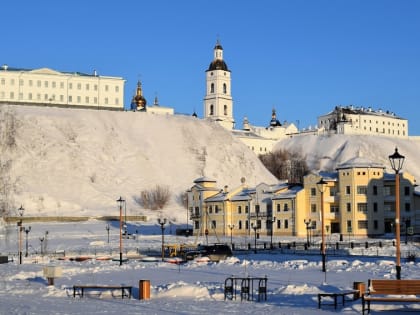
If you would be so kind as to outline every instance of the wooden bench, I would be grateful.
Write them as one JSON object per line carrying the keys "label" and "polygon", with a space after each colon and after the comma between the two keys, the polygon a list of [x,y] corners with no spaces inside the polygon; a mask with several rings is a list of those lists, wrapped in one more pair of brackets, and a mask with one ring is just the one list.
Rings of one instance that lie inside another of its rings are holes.
{"label": "wooden bench", "polygon": [[85,290],[121,290],[121,298],[124,299],[124,297],[131,298],[132,292],[132,286],[120,285],[74,285],[73,288],[73,297],[77,297],[75,296],[77,295],[83,298]]}
{"label": "wooden bench", "polygon": [[341,297],[341,303],[344,307],[346,301],[345,297],[352,294],[353,298],[350,300],[354,300],[354,296],[355,294],[359,292],[360,291],[354,290],[343,290],[343,291],[327,293],[319,293],[318,296],[318,306],[319,310],[321,308],[322,298],[326,297],[331,298],[333,299],[333,303],[323,303],[323,305],[334,305],[335,310],[336,309],[338,304],[338,298]]}
{"label": "wooden bench", "polygon": [[420,280],[410,279],[401,280],[393,279],[386,279],[388,280],[380,279],[369,279],[368,286],[368,292],[362,296],[362,314],[364,314],[366,309],[365,305],[367,301],[367,308],[368,314],[370,311],[370,305],[372,301],[383,302],[412,302],[416,303],[420,302]]}

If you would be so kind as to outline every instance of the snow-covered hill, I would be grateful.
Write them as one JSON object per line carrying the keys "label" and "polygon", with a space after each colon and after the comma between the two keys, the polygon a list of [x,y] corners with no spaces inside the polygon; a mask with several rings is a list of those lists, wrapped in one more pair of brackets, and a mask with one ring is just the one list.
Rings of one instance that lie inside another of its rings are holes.
{"label": "snow-covered hill", "polygon": [[323,170],[335,170],[337,165],[357,156],[363,156],[373,161],[382,163],[388,172],[393,172],[390,166],[388,156],[394,153],[397,146],[399,153],[405,156],[405,162],[402,170],[410,173],[414,175],[416,179],[420,178],[420,167],[419,163],[420,153],[420,140],[415,138],[405,139],[398,139],[394,138],[377,136],[341,135],[321,136],[307,135],[282,140],[276,144],[275,150],[282,149],[300,153],[306,159],[310,169]]}
{"label": "snow-covered hill", "polygon": [[168,186],[172,196],[171,205],[164,210],[174,215],[174,210],[185,211],[178,202],[181,193],[193,185],[193,180],[202,176],[207,176],[218,181],[219,188],[225,185],[232,187],[240,185],[240,178],[245,177],[250,186],[258,182],[276,183],[275,179],[244,144],[233,138],[229,132],[213,123],[186,116],[161,116],[137,112],[120,112],[22,106],[12,106],[18,122],[16,141],[17,146],[13,151],[13,166],[12,177],[17,179],[18,192],[14,197],[15,206],[23,204],[25,208],[25,215],[51,216],[64,215],[82,216],[115,215],[117,207],[116,200],[120,195],[127,200],[127,215],[145,214],[144,210],[134,201],[134,197],[139,196],[142,190],[153,188],[157,185]]}

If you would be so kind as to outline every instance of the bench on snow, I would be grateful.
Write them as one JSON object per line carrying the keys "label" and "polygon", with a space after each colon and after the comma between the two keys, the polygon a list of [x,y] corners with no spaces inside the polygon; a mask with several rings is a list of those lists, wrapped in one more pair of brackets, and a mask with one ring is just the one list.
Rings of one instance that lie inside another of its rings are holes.
{"label": "bench on snow", "polygon": [[120,290],[121,292],[121,298],[124,299],[124,297],[131,298],[132,292],[132,286],[122,285],[74,285],[73,288],[73,297],[79,296],[83,298],[85,291],[90,290],[102,291],[103,290]]}

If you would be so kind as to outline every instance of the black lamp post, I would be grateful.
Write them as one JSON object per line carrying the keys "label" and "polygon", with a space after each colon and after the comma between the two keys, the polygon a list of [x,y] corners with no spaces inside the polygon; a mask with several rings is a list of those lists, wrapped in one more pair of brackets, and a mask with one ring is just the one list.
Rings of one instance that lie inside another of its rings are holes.
{"label": "black lamp post", "polygon": [[271,218],[267,219],[267,222],[270,226],[270,249],[273,249],[273,224],[275,223],[276,219],[274,216],[273,218]]}
{"label": "black lamp post", "polygon": [[44,237],[41,237],[39,238],[40,242],[40,248],[41,256],[43,256],[43,247]]}
{"label": "black lamp post", "polygon": [[254,252],[256,255],[257,251],[257,234],[258,224],[251,223],[251,227],[254,231]]}
{"label": "black lamp post", "polygon": [[398,148],[395,148],[395,153],[389,156],[389,160],[392,168],[395,172],[395,203],[396,207],[395,212],[396,217],[395,220],[396,245],[396,277],[399,281],[401,278],[401,265],[400,260],[401,256],[400,245],[400,182],[399,173],[402,168],[405,158],[404,156],[398,153]]}
{"label": "black lamp post", "polygon": [[28,235],[31,230],[31,226],[28,226],[30,227],[24,229],[24,230],[26,234],[26,248],[25,257],[28,257]]}
{"label": "black lamp post", "polygon": [[24,211],[25,210],[22,205],[21,205],[19,209],[18,210],[20,216],[20,220],[17,223],[17,224],[19,231],[19,245],[18,243],[19,251],[19,264],[22,264],[22,233],[24,228],[22,225],[23,220],[22,219]]}
{"label": "black lamp post", "polygon": [[162,261],[164,261],[164,235],[165,225],[167,221],[167,220],[165,217],[164,219],[158,218],[158,224],[160,224],[161,230],[162,242],[161,253]]}
{"label": "black lamp post", "polygon": [[311,219],[304,219],[304,223],[306,226],[307,242],[307,247],[311,247],[310,246],[309,231],[311,222]]}
{"label": "black lamp post", "polygon": [[321,232],[322,238],[321,245],[322,265],[322,270],[325,274],[326,272],[326,256],[325,235],[325,228],[324,207],[324,193],[327,182],[322,178],[321,178],[319,182],[316,183],[317,187],[321,194],[321,227],[322,231]]}
{"label": "black lamp post", "polygon": [[228,228],[230,229],[230,236],[231,248],[233,251],[233,240],[232,233],[233,235],[234,224],[228,224]]}
{"label": "black lamp post", "polygon": [[119,247],[120,251],[119,255],[120,261],[120,265],[122,265],[122,204],[126,201],[120,196],[121,197],[117,200],[116,200],[119,205],[119,218],[120,223],[119,240]]}
{"label": "black lamp post", "polygon": [[109,245],[109,235],[110,227],[108,223],[105,228],[107,232],[107,242]]}

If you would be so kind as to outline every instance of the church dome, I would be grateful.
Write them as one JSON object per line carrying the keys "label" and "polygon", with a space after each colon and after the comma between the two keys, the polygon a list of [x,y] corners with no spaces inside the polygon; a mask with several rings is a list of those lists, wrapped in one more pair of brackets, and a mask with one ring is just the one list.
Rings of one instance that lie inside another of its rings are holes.
{"label": "church dome", "polygon": [[147,102],[145,98],[143,97],[142,92],[141,83],[139,80],[137,87],[136,94],[134,97],[134,103],[136,104],[137,108],[137,110],[140,110],[145,109]]}
{"label": "church dome", "polygon": [[216,59],[211,62],[208,69],[210,71],[216,70],[220,70],[229,71],[229,70],[224,60]]}

